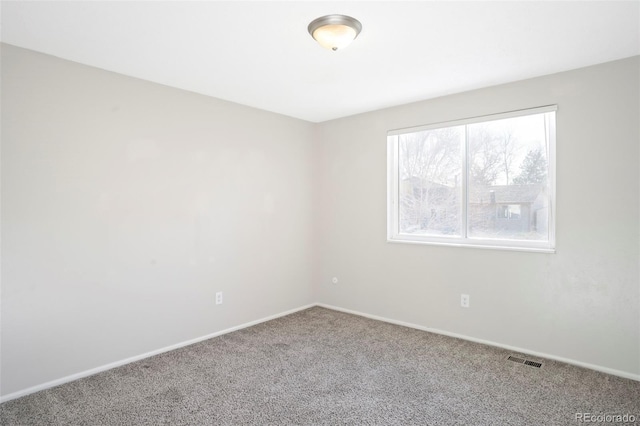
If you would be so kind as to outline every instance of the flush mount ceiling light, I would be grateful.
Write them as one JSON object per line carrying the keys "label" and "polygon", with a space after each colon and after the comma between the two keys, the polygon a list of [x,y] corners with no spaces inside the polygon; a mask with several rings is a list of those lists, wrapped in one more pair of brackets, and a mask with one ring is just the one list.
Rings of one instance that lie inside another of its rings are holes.
{"label": "flush mount ceiling light", "polygon": [[312,37],[323,47],[335,51],[343,48],[350,44],[358,35],[362,28],[361,23],[353,17],[335,14],[323,16],[312,21],[308,26],[308,30]]}

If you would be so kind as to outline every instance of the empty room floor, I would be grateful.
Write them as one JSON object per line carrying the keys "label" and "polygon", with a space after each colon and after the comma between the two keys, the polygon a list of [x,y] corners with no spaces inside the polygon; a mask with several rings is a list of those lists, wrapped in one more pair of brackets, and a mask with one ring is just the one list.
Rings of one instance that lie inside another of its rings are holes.
{"label": "empty room floor", "polygon": [[[404,327],[318,307],[313,308],[146,359],[2,404],[0,408],[0,420],[3,425],[238,424],[310,424],[533,425],[558,425],[575,424],[578,415],[640,416],[640,383],[558,362],[534,358],[493,347]],[[540,368],[508,360],[510,355],[542,363]]]}

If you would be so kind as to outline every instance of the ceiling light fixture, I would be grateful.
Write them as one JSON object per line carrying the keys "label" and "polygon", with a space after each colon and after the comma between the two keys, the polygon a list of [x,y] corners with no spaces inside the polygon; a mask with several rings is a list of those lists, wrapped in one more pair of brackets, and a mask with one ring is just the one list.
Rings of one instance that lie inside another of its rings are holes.
{"label": "ceiling light fixture", "polygon": [[334,14],[323,16],[312,21],[308,26],[308,30],[312,37],[323,47],[335,51],[343,48],[347,46],[357,37],[363,27],[360,22],[354,18],[343,15]]}

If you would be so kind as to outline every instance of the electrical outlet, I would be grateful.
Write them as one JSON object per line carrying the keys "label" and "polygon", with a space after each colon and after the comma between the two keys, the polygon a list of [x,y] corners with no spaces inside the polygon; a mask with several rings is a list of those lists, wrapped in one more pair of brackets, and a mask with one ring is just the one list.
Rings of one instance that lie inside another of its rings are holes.
{"label": "electrical outlet", "polygon": [[333,277],[332,279],[332,283],[335,284],[339,283],[338,282],[338,278],[337,277]]}
{"label": "electrical outlet", "polygon": [[223,303],[223,293],[221,292],[217,292],[215,296],[215,303],[218,305]]}
{"label": "electrical outlet", "polygon": [[470,304],[470,296],[467,294],[461,294],[461,299],[460,301],[461,307],[468,308],[469,308]]}

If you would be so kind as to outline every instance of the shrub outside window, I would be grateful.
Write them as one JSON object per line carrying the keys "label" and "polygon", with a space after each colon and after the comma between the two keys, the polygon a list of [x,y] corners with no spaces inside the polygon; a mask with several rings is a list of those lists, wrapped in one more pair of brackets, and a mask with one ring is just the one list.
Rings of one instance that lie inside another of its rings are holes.
{"label": "shrub outside window", "polygon": [[394,242],[437,244],[549,252],[555,251],[555,106],[530,109],[388,132],[388,240]]}

